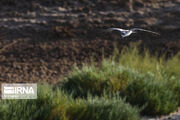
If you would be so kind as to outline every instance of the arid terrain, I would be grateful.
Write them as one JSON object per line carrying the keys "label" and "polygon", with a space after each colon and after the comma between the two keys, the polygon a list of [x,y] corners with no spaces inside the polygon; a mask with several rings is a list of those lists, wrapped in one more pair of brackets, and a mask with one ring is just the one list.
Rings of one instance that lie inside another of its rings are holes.
{"label": "arid terrain", "polygon": [[[180,0],[152,0],[147,2],[146,0],[135,0],[131,3],[121,0],[114,0],[110,2],[102,1],[96,1],[80,0],[76,1],[70,0],[55,2],[49,0],[41,1],[28,1],[21,0],[17,1],[7,0],[9,1],[3,0],[0,3],[0,48],[0,82],[28,82],[47,81],[51,83],[55,83],[61,77],[68,74],[74,64],[80,65],[83,63],[88,63],[92,57],[97,61],[101,61],[102,55],[103,53],[106,57],[112,54],[114,47],[114,43],[121,50],[122,47],[127,46],[131,42],[141,41],[142,50],[145,48],[149,50],[152,54],[160,55],[164,54],[168,57],[177,53],[180,48]],[[104,30],[110,27],[119,27],[129,29],[127,28],[138,27],[154,31],[160,33],[162,36],[158,36],[146,33],[135,34],[122,40],[119,35],[109,34],[104,32]]]}

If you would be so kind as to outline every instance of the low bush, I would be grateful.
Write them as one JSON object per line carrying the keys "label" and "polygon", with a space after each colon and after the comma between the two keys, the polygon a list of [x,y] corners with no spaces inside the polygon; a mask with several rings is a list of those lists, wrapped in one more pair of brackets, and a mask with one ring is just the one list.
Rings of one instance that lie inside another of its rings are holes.
{"label": "low bush", "polygon": [[[122,97],[127,97],[127,102],[129,102],[133,105],[137,105],[141,107],[144,106],[142,113],[147,114],[155,115],[160,114],[168,114],[176,109],[180,100],[180,94],[179,96],[180,90],[180,84],[179,68],[180,64],[179,59],[179,55],[173,57],[165,61],[163,57],[162,58],[158,58],[150,56],[148,52],[146,52],[142,55],[140,55],[136,47],[130,47],[130,48],[121,53],[119,58],[119,53],[114,55],[109,59],[103,60],[101,65],[97,67],[93,64],[90,66],[85,65],[80,69],[75,67],[73,71],[66,79],[62,85],[62,88],[70,93],[72,93],[74,97],[87,97],[88,92],[89,93],[95,96],[101,96],[105,90],[107,93],[114,93],[119,92]],[[176,68],[170,71],[171,65]],[[176,67],[174,63],[176,63]]]}
{"label": "low bush", "polygon": [[123,101],[120,97],[114,95],[111,99],[109,96],[97,97],[89,97],[86,99],[74,99],[69,95],[65,94],[64,92],[57,89],[56,90],[52,90],[51,86],[45,85],[40,85],[38,89],[38,99],[34,100],[1,100],[0,103],[0,115],[1,115],[0,119],[3,120],[57,120],[87,120],[91,119],[96,120],[133,120],[139,120],[139,109],[135,108],[128,104]]}
{"label": "low bush", "polygon": [[175,99],[175,95],[172,90],[167,87],[166,86],[165,84],[161,83],[150,78],[149,81],[147,78],[149,77],[144,78],[146,79],[142,79],[134,81],[129,85],[124,94],[126,97],[128,102],[129,102],[133,105],[139,105],[137,106],[142,107],[144,106],[142,113],[148,115],[156,115],[167,114],[177,109],[177,100]]}
{"label": "low bush", "polygon": [[66,102],[66,104],[60,104],[58,105],[52,110],[51,119],[64,120],[139,120],[139,110],[136,108],[134,108],[130,105],[126,103],[119,97],[114,97],[110,98],[104,97],[89,97],[86,99],[77,99],[73,101]]}
{"label": "low bush", "polygon": [[129,81],[135,77],[132,75],[137,73],[135,71],[116,64],[116,63],[108,61],[104,60],[106,61],[103,61],[101,66],[98,68],[94,66],[93,65],[89,67],[87,66],[83,66],[83,68],[81,70],[76,67],[72,73],[66,79],[62,85],[62,89],[74,94],[72,95],[75,97],[86,97],[88,93],[91,93],[93,95],[98,95],[100,96],[104,91],[105,90],[112,92],[123,91],[127,86]]}

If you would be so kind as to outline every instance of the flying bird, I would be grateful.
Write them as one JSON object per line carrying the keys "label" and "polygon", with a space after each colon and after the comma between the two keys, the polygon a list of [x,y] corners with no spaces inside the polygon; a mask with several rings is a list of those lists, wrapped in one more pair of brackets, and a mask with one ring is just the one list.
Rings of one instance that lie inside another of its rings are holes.
{"label": "flying bird", "polygon": [[122,38],[130,36],[132,33],[137,33],[139,31],[148,32],[153,34],[160,35],[160,34],[152,31],[139,28],[133,28],[129,30],[127,30],[119,28],[109,28],[108,27],[107,32],[117,31],[121,33]]}

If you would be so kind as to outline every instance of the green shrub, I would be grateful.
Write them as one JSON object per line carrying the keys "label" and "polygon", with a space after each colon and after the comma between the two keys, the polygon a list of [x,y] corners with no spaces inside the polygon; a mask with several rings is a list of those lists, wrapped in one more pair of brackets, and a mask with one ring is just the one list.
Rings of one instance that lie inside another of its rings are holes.
{"label": "green shrub", "polygon": [[172,90],[175,95],[176,100],[178,101],[178,105],[180,105],[180,78],[179,77],[171,76],[166,83],[166,87]]}
{"label": "green shrub", "polygon": [[124,93],[126,97],[128,102],[129,102],[133,105],[137,105],[140,107],[144,106],[142,113],[148,115],[167,114],[177,109],[177,100],[175,99],[175,95],[172,90],[171,90],[164,84],[154,80],[150,78],[149,80],[147,79],[148,77],[143,78],[145,79],[140,79],[132,82],[128,87]]}
{"label": "green shrub", "polygon": [[39,85],[38,88],[38,99],[30,100],[1,100],[0,103],[0,110],[1,120],[37,120],[43,120],[47,118],[50,112],[52,107],[53,107],[53,97],[54,95],[51,88],[47,85]]}
{"label": "green shrub", "polygon": [[[142,112],[146,114],[165,114],[169,113],[173,111],[177,108],[177,104],[180,103],[180,84],[179,67],[180,65],[179,54],[170,59],[165,61],[163,57],[158,58],[150,56],[148,52],[143,53],[145,54],[140,55],[136,47],[130,47],[129,49],[125,50],[120,55],[116,50],[114,55],[109,59],[102,60],[102,64],[97,67],[93,63],[90,67],[85,65],[80,69],[76,67],[70,75],[66,79],[62,85],[62,88],[70,93],[72,93],[74,97],[87,97],[88,92],[89,93],[95,96],[96,95],[101,96],[105,90],[107,93],[114,93],[119,92],[122,97],[127,97],[127,101],[134,105],[137,105],[141,107],[144,106],[144,110]],[[170,66],[177,67],[174,69]]]}
{"label": "green shrub", "polygon": [[177,101],[178,101],[178,105],[180,106],[180,82],[178,82],[178,83],[174,85],[173,90],[174,94],[175,93]]}
{"label": "green shrub", "polygon": [[[86,99],[77,99],[73,101],[66,102],[66,104],[64,105],[60,104],[55,107],[52,113],[51,118],[50,120],[52,119],[63,120],[139,120],[139,111],[137,108],[133,108],[133,107],[126,103],[119,97],[105,98],[107,97],[88,97],[86,101]],[[63,111],[62,109],[63,107]]]}
{"label": "green shrub", "polygon": [[59,90],[58,89],[54,90],[48,85],[39,85],[38,88],[38,99],[34,100],[1,100],[0,103],[0,110],[1,120],[55,120],[87,120],[91,119],[98,120],[131,120],[131,119],[135,120],[139,120],[139,111],[138,109],[133,107],[126,103],[119,97],[112,97],[112,98],[104,96],[100,98],[98,97],[89,97],[86,99],[74,99],[69,95],[65,94],[63,91]]}
{"label": "green shrub", "polygon": [[177,77],[180,82],[180,51],[178,54],[170,59],[168,59],[164,66],[166,67],[164,68],[166,72],[167,70],[167,74],[170,76],[174,75],[174,77]]}
{"label": "green shrub", "polygon": [[[158,57],[150,55],[150,54],[146,49],[144,53],[139,53],[139,51],[137,47],[137,45],[131,44],[130,47],[123,49],[121,53],[118,53],[118,50],[115,49],[116,54],[111,57],[118,59],[118,63],[122,64],[123,66],[127,66],[136,70],[142,73],[146,73],[149,72],[154,74],[158,76],[161,75],[159,71],[163,71],[167,73],[165,74],[169,76],[169,77],[173,75],[179,78],[180,80],[180,52],[176,55],[166,60],[164,57],[165,56]],[[119,54],[121,55],[118,55]]]}
{"label": "green shrub", "polygon": [[[64,89],[70,91],[68,92],[72,92],[75,97],[79,96],[82,97],[86,97],[89,92],[93,95],[97,95],[101,96],[105,90],[111,93],[120,92],[120,93],[123,97],[127,97],[127,101],[131,103],[133,105],[137,105],[141,107],[145,105],[143,112],[143,113],[148,114],[154,115],[155,114],[165,114],[169,113],[173,111],[177,108],[177,104],[176,95],[179,97],[177,90],[178,86],[175,86],[174,82],[174,87],[170,88],[169,84],[170,80],[167,76],[162,73],[161,77],[150,73],[143,74],[135,71],[134,70],[127,67],[124,67],[120,65],[106,61],[105,60],[100,68],[83,67],[82,70],[75,69],[77,70],[67,78],[68,80],[63,84]],[[177,92],[175,95],[173,92]]]}
{"label": "green shrub", "polygon": [[99,68],[94,66],[93,65],[89,67],[87,66],[83,66],[81,70],[76,67],[72,73],[68,76],[62,85],[62,88],[67,91],[71,93],[76,97],[86,97],[88,93],[91,93],[93,95],[98,95],[100,96],[104,91],[105,90],[110,92],[110,93],[114,92],[121,91],[125,90],[129,83],[129,82],[133,80],[136,74],[136,71],[133,70],[123,66],[119,65],[112,61],[104,60]]}

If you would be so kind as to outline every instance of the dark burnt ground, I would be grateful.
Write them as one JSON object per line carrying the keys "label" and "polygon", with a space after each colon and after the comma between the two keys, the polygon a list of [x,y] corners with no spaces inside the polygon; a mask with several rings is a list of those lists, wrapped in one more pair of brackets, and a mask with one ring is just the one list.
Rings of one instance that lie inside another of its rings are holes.
{"label": "dark burnt ground", "polygon": [[[28,82],[47,81],[51,83],[55,83],[61,77],[68,74],[74,64],[80,65],[83,63],[89,63],[92,55],[96,61],[101,61],[102,55],[102,50],[106,57],[112,54],[115,44],[120,50],[131,42],[141,41],[141,46],[146,48],[153,54],[165,54],[168,56],[175,54],[180,50],[180,0],[151,0],[151,2],[146,2],[146,0],[134,0],[133,9],[129,6],[128,0],[112,0],[110,3],[102,0],[76,0],[78,1],[70,0],[55,2],[51,0],[36,0],[39,2],[31,1],[27,2],[26,0],[1,0],[0,3],[0,66],[0,82]],[[110,27],[119,27],[124,28],[139,27],[159,32],[162,36],[155,36],[147,33],[137,34],[125,39],[121,39],[118,35],[113,35],[105,33],[104,30]]]}

